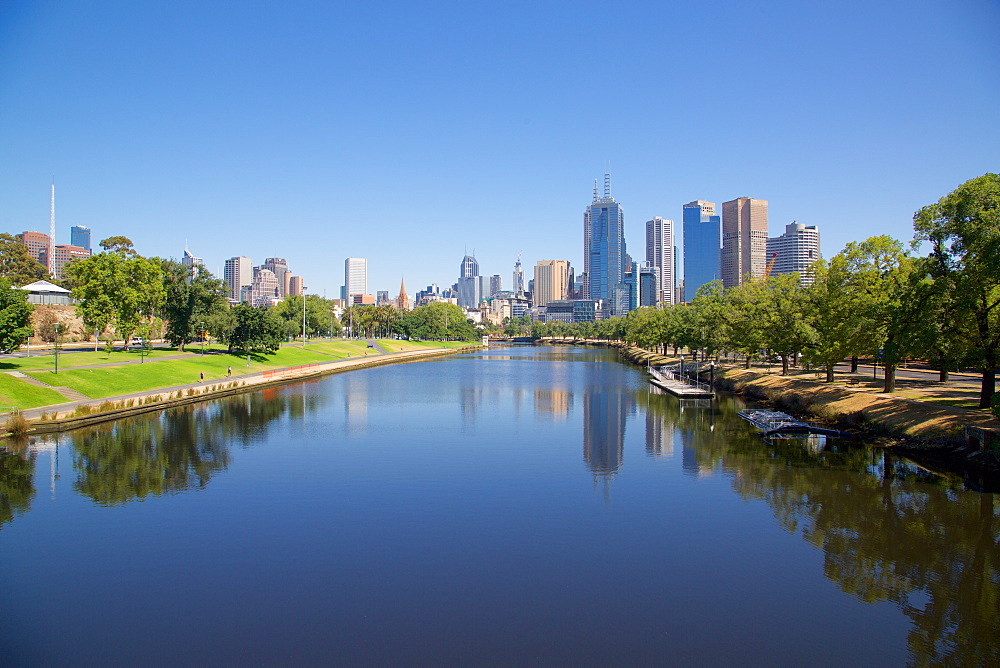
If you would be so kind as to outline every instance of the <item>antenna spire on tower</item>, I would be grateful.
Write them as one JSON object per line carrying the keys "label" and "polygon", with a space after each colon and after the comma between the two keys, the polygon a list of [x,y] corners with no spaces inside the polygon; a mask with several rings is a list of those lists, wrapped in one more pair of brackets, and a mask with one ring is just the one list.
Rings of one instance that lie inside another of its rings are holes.
{"label": "antenna spire on tower", "polygon": [[53,175],[51,190],[50,217],[50,237],[47,261],[47,268],[50,273],[54,272],[55,237],[55,190],[54,177]]}
{"label": "antenna spire on tower", "polygon": [[604,197],[608,198],[611,197],[611,180],[610,173],[606,172],[604,176]]}

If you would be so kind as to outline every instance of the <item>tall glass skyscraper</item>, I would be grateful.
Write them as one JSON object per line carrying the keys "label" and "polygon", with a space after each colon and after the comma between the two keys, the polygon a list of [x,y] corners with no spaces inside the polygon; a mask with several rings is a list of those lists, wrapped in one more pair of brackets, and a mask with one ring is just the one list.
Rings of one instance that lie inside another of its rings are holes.
{"label": "tall glass skyscraper", "polygon": [[715,203],[698,200],[683,206],[684,287],[682,300],[688,302],[693,299],[697,291],[702,285],[721,278],[720,267],[721,235],[721,217],[716,214]]}
{"label": "tall glass skyscraper", "polygon": [[71,245],[81,247],[91,252],[91,231],[88,227],[82,226],[71,226]]}
{"label": "tall glass skyscraper", "polygon": [[367,258],[347,258],[345,261],[345,291],[346,299],[352,304],[356,295],[367,295]]}
{"label": "tall glass skyscraper", "polygon": [[610,175],[605,173],[604,194],[600,197],[595,183],[593,202],[584,212],[584,299],[604,300],[605,316],[613,307],[612,297],[615,287],[622,283],[625,274],[627,254],[624,233],[623,213],[621,207],[610,194]]}

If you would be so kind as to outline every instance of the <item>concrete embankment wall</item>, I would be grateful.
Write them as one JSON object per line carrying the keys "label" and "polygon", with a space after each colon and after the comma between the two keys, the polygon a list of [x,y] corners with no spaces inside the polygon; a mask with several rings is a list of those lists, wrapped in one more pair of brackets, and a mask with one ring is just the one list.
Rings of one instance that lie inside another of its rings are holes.
{"label": "concrete embankment wall", "polygon": [[31,410],[43,418],[30,420],[26,433],[33,434],[59,432],[164,409],[267,388],[332,374],[390,364],[407,363],[479,349],[479,344],[457,349],[439,349],[410,351],[363,358],[355,358],[286,369],[279,369],[256,375],[205,383],[200,385],[151,391],[126,397],[111,397],[71,407],[52,406]]}

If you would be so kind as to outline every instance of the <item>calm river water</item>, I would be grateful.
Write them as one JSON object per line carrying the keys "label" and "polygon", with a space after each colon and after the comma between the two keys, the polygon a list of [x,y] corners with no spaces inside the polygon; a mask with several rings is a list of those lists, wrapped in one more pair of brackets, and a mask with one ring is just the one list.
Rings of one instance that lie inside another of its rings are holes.
{"label": "calm river water", "polygon": [[424,362],[363,370],[101,426],[0,449],[0,665],[301,664],[473,665],[478,664],[988,664],[1000,661],[1000,504],[995,495],[965,490],[962,483],[862,448],[838,452],[792,441],[765,443],[736,417],[737,401],[723,397],[712,407],[684,404],[649,389],[641,370],[621,364],[612,352],[592,349],[514,347]]}

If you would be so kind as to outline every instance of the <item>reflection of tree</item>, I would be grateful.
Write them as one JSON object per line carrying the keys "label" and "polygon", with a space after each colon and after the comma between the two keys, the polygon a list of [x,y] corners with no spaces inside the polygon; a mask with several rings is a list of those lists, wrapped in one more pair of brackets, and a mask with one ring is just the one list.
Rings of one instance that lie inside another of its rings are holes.
{"label": "reflection of tree", "polygon": [[[790,532],[800,532],[805,539],[824,551],[824,573],[846,592],[866,602],[893,601],[912,621],[908,644],[913,662],[979,665],[996,662],[1000,657],[1000,512],[993,495],[957,490],[947,480],[926,474],[907,462],[862,448],[839,452],[813,452],[792,441],[768,442],[734,432],[694,430],[698,466],[727,474],[741,497],[761,499],[770,506],[780,525]],[[723,404],[719,411],[730,414],[736,407]],[[660,410],[657,402],[650,401],[650,410]]]}
{"label": "reflection of tree", "polygon": [[35,464],[35,454],[22,451],[9,451],[4,448],[0,448],[0,527],[13,519],[15,515],[23,514],[30,508],[30,504],[35,494],[33,479]]}
{"label": "reflection of tree", "polygon": [[73,489],[103,505],[118,505],[137,498],[205,487],[214,474],[228,466],[230,448],[233,442],[248,445],[265,433],[268,424],[285,415],[299,416],[315,407],[317,395],[305,394],[301,385],[274,390],[252,393],[167,410],[155,415],[139,416],[70,433],[75,447],[74,468],[80,473]]}

